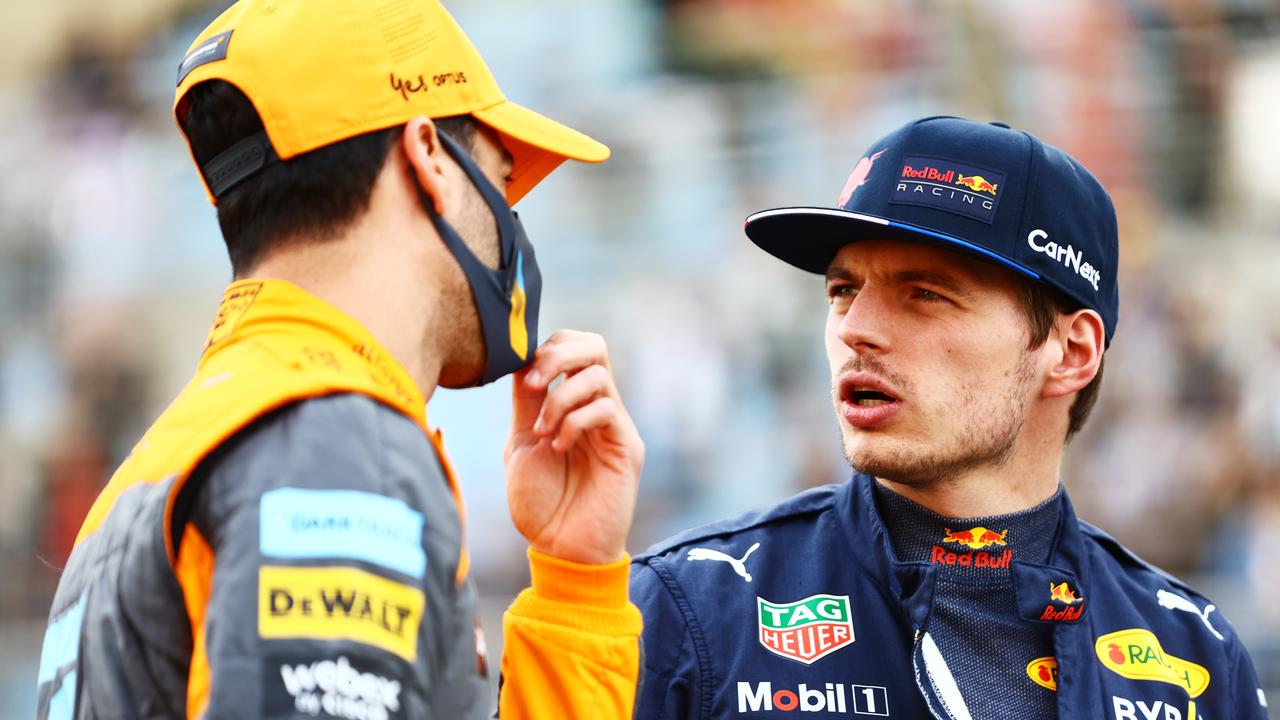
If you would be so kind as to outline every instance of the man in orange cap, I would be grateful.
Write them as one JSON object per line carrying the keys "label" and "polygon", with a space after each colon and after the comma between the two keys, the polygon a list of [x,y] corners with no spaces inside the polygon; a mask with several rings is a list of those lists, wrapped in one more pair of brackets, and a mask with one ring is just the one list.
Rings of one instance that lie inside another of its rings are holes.
{"label": "man in orange cap", "polygon": [[504,454],[512,520],[529,543],[532,583],[505,614],[502,717],[630,718],[639,670],[640,614],[627,600],[628,558],[624,550],[644,448],[614,386],[605,342],[596,335],[562,330],[536,347],[540,278],[533,250],[510,206],[567,158],[602,162],[609,150],[594,140],[506,100],[466,35],[435,0],[307,1],[241,0],[197,37],[178,70],[175,112],[217,213],[236,277],[223,298],[194,377],[119,468],[86,519],[54,599],[38,677],[39,717],[192,717],[487,718],[493,709],[464,540],[462,502],[440,439],[425,418],[426,400],[438,385],[463,388],[514,373],[514,420]]}

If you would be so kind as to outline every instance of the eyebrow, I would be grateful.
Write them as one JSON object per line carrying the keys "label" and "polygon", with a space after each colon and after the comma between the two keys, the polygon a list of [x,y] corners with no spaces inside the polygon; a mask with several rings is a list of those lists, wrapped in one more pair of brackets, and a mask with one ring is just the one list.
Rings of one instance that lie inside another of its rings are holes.
{"label": "eyebrow", "polygon": [[923,283],[935,285],[944,289],[955,295],[966,298],[971,297],[972,293],[966,289],[953,277],[947,274],[933,271],[915,270],[897,272],[892,278],[899,284]]}
{"label": "eyebrow", "polygon": [[[953,277],[947,274],[934,271],[920,270],[905,270],[893,274],[892,279],[897,284],[925,283],[937,286],[959,297],[968,298],[972,297],[972,292],[966,289]],[[856,278],[850,271],[842,267],[832,266],[826,270],[825,275],[828,282],[835,280],[855,282]]]}

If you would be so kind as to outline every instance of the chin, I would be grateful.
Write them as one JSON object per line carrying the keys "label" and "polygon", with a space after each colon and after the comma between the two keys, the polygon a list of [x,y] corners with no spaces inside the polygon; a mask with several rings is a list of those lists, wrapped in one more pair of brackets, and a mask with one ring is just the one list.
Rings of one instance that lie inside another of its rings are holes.
{"label": "chin", "polygon": [[872,436],[859,432],[851,433],[845,432],[844,447],[846,458],[855,471],[883,479],[911,485],[930,484],[936,476],[937,464],[915,444],[902,443],[883,436]]}
{"label": "chin", "polygon": [[477,386],[483,377],[484,365],[480,364],[468,364],[464,366],[447,366],[441,370],[438,382],[439,386],[448,389],[464,389]]}

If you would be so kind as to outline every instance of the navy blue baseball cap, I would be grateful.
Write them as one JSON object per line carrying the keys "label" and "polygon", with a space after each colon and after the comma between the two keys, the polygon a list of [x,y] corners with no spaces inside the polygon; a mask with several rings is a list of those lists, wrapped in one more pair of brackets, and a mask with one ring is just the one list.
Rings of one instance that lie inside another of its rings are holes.
{"label": "navy blue baseball cap", "polygon": [[1111,198],[1096,178],[1072,157],[1029,134],[1000,123],[982,124],[956,117],[932,117],[911,122],[874,143],[854,168],[835,207],[785,207],[756,212],[746,219],[745,233],[761,249],[801,269],[823,275],[841,246],[864,239],[902,239],[941,245],[1005,267],[1031,279],[1048,284],[1101,316],[1109,345],[1118,317],[1118,236],[1116,215]]}

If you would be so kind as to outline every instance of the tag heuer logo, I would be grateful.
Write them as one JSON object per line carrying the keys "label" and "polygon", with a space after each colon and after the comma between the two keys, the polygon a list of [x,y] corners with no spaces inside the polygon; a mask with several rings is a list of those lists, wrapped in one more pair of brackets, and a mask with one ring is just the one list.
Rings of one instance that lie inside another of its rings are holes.
{"label": "tag heuer logo", "polygon": [[757,596],[759,620],[759,641],[766,648],[774,653],[808,665],[855,640],[849,597],[819,594],[790,603],[773,603]]}

